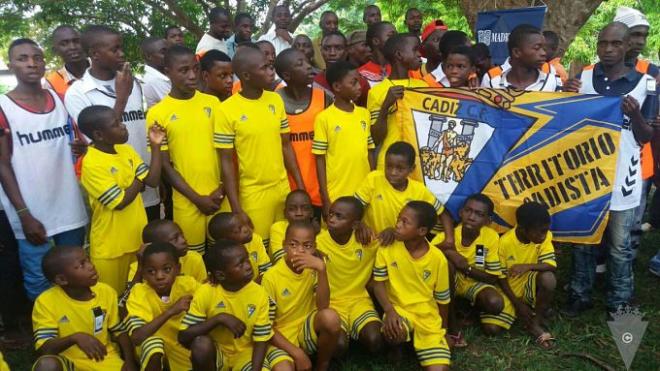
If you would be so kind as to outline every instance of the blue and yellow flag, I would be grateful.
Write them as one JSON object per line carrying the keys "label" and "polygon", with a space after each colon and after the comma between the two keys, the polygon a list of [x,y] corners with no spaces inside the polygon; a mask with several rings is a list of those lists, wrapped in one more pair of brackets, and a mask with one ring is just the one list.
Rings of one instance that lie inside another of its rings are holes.
{"label": "blue and yellow flag", "polygon": [[615,177],[619,133],[622,121],[621,98],[566,93],[527,92],[512,90],[480,89],[476,90],[422,88],[406,90],[396,112],[405,140],[416,145],[421,160],[414,178],[421,179],[445,205],[454,218],[458,218],[458,211],[468,196],[475,193],[484,193],[495,202],[494,224],[501,231],[515,226],[515,209],[526,201],[536,201],[547,205],[552,217],[551,229],[556,240],[580,243],[599,243],[606,224],[612,188]]}

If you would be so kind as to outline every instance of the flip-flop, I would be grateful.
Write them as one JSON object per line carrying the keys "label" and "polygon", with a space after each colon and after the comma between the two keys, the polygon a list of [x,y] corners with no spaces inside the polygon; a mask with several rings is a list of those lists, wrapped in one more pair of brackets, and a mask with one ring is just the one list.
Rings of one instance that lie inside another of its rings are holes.
{"label": "flip-flop", "polygon": [[468,346],[468,344],[464,338],[464,337],[461,331],[459,331],[456,335],[450,334],[447,336],[452,340],[453,344],[453,348],[464,348]]}
{"label": "flip-flop", "polygon": [[535,341],[537,345],[546,350],[552,349],[554,347],[554,343],[555,339],[549,332],[544,332],[538,336]]}

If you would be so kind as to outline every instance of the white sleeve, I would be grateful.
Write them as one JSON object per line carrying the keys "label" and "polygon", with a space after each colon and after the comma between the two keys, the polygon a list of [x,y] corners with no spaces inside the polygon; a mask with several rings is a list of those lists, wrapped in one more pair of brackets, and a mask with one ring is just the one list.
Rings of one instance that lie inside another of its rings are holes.
{"label": "white sleeve", "polygon": [[76,88],[76,84],[81,83],[77,81],[68,89],[65,95],[64,102],[66,109],[71,117],[77,122],[80,112],[85,108],[92,105],[92,102],[81,92]]}

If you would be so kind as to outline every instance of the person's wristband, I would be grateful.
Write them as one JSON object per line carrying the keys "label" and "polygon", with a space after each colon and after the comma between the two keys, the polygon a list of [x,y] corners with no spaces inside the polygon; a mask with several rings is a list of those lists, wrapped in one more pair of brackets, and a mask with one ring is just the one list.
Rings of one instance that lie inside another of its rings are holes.
{"label": "person's wristband", "polygon": [[29,212],[29,208],[26,207],[18,210],[16,210],[16,214],[20,216],[22,214],[27,213]]}

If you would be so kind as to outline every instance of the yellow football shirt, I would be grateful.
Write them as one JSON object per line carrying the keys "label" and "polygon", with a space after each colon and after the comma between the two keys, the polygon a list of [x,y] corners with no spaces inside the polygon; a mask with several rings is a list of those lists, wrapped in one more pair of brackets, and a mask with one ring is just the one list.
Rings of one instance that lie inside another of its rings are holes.
{"label": "yellow football shirt", "polygon": [[220,348],[223,356],[227,357],[229,365],[233,364],[232,358],[243,352],[252,350],[253,342],[265,342],[271,339],[273,333],[269,312],[271,308],[271,302],[267,293],[262,287],[252,281],[237,292],[226,291],[221,285],[214,285],[210,283],[202,284],[195,293],[189,309],[181,323],[180,330],[184,330],[191,326],[205,321],[210,318],[222,313],[227,313],[233,315],[245,324],[246,330],[240,338],[234,338],[233,333],[223,326],[217,326],[209,334]]}
{"label": "yellow football shirt", "polygon": [[[499,277],[502,273],[499,255],[499,236],[495,230],[485,226],[481,228],[479,236],[467,247],[462,242],[462,225],[460,224],[454,228],[454,234],[456,251],[466,259],[469,265],[478,267],[488,273]],[[435,246],[441,244],[444,240],[445,236],[444,232],[441,232],[432,240],[431,245]],[[483,247],[484,251],[483,260],[477,263],[477,246]]]}
{"label": "yellow football shirt", "polygon": [[289,223],[287,220],[283,220],[274,223],[270,229],[270,236],[269,247],[268,247],[271,259],[273,263],[277,263],[284,254],[283,245],[284,240],[285,236]]}
{"label": "yellow football shirt", "polygon": [[81,301],[75,300],[68,296],[60,286],[54,286],[44,292],[36,299],[32,314],[35,344],[37,350],[48,340],[56,338],[63,338],[79,332],[85,333],[93,336],[107,348],[107,354],[104,361],[98,362],[88,359],[87,355],[75,344],[59,354],[73,362],[77,369],[89,370],[94,369],[104,369],[103,366],[111,367],[109,362],[119,360],[119,364],[122,365],[119,352],[115,345],[111,340],[110,334],[118,335],[122,327],[118,314],[117,294],[113,288],[100,282],[90,288],[95,295],[90,301]]}
{"label": "yellow football shirt", "polygon": [[[203,258],[199,253],[192,251],[188,251],[186,255],[178,259],[181,266],[180,274],[193,277],[198,283],[203,283],[208,279],[207,272]],[[138,262],[136,261],[131,263],[129,270],[128,280],[132,281],[137,271],[138,266]]]}
{"label": "yellow football shirt", "polygon": [[317,283],[317,276],[315,271],[306,268],[302,273],[298,274],[294,272],[289,268],[284,259],[282,259],[263,275],[262,285],[271,298],[275,302],[276,308],[273,326],[277,330],[288,340],[294,344],[297,344],[297,336],[307,316],[316,309],[315,295],[315,291]]}
{"label": "yellow football shirt", "polygon": [[216,148],[225,149],[235,148],[238,159],[238,169],[239,193],[244,194],[266,190],[282,182],[289,184],[283,158],[281,134],[290,132],[288,121],[282,98],[274,92],[264,91],[261,97],[254,100],[245,98],[240,94],[235,94],[220,104],[218,119],[215,123],[214,141]]}
{"label": "yellow football shirt", "polygon": [[[200,285],[193,277],[185,276],[177,276],[171,289],[169,297],[161,298],[147,283],[138,283],[132,288],[126,304],[128,314],[125,320],[129,334],[152,321],[166,311],[181,298],[187,295],[192,295]],[[187,370],[191,368],[190,357],[190,351],[177,342],[180,323],[186,313],[183,312],[169,318],[151,337],[158,337],[163,339],[165,346],[165,352],[172,370]]]}
{"label": "yellow football shirt", "polygon": [[254,275],[254,279],[266,272],[266,271],[272,267],[272,264],[266,250],[262,237],[255,233],[253,233],[253,237],[251,241],[244,245],[247,251]]}
{"label": "yellow football shirt", "polygon": [[373,267],[377,250],[377,245],[364,246],[355,240],[354,233],[345,245],[338,244],[331,236],[327,230],[323,230],[317,237],[317,249],[326,255],[326,269],[330,286],[331,302],[331,306],[336,307],[343,307],[350,306],[351,301],[355,299],[369,297],[366,287],[371,277]]}
{"label": "yellow football shirt", "polygon": [[312,153],[316,155],[324,155],[326,162],[327,191],[331,202],[343,196],[352,196],[370,170],[369,159],[368,161],[369,150],[375,148],[373,140],[370,135],[369,114],[367,110],[355,105],[353,112],[347,112],[339,109],[333,104],[317,115],[314,126],[314,140],[312,146]]}
{"label": "yellow football shirt", "polygon": [[382,170],[376,170],[369,173],[355,193],[355,197],[366,207],[364,221],[367,225],[377,233],[379,233],[387,228],[394,227],[397,219],[400,212],[407,203],[414,200],[427,202],[433,205],[439,215],[444,211],[444,207],[431,191],[421,182],[411,179],[408,180],[408,185],[405,190],[401,191],[394,188],[387,180]]}
{"label": "yellow football shirt", "polygon": [[148,222],[141,195],[137,196],[134,201],[121,210],[114,209],[124,199],[124,190],[132,184],[135,178],[142,180],[148,175],[149,168],[129,144],[115,145],[116,154],[108,154],[90,146],[83,160],[81,174],[81,183],[88,194],[92,216],[90,232],[90,254],[91,258],[112,259],[138,250],[142,242],[141,237],[142,231]]}
{"label": "yellow football shirt", "polygon": [[[407,78],[409,79],[394,80],[387,78],[371,88],[369,91],[367,99],[367,108],[370,113],[370,118],[371,126],[375,124],[378,118],[381,107],[386,97],[387,93],[392,86],[401,86],[408,88],[428,87],[428,84],[423,80]],[[396,102],[390,109],[387,119],[387,133],[380,148],[377,161],[377,169],[384,170],[385,164],[385,154],[390,145],[395,142],[405,140],[406,137],[412,137],[405,134],[414,134],[414,128],[403,128],[404,121],[402,116],[406,113],[398,109]]]}
{"label": "yellow football shirt", "polygon": [[417,308],[421,305],[427,305],[428,310],[437,310],[435,302],[446,305],[450,300],[448,263],[443,253],[431,245],[428,252],[416,260],[410,254],[402,241],[396,241],[392,246],[378,248],[376,259],[373,270],[373,277],[375,281],[385,281],[389,298],[392,303],[405,309],[411,307]]}
{"label": "yellow football shirt", "polygon": [[5,361],[2,352],[0,352],[0,371],[10,371],[10,369],[8,365]]}
{"label": "yellow football shirt", "polygon": [[522,275],[515,277],[508,276],[507,270],[514,265],[521,264],[539,264],[544,263],[556,267],[555,253],[552,241],[552,233],[549,231],[543,243],[537,244],[531,242],[527,244],[522,243],[517,237],[515,233],[516,228],[512,228],[500,238],[499,249],[499,255],[503,273],[507,278],[511,288],[515,291],[524,286],[527,279],[527,275]]}
{"label": "yellow football shirt", "polygon": [[[190,187],[201,195],[208,195],[220,186],[220,176],[218,156],[214,144],[214,130],[215,122],[218,118],[219,103],[216,97],[196,91],[193,97],[189,99],[176,99],[167,94],[161,101],[149,109],[146,120],[148,128],[157,123],[164,127],[167,137],[161,147],[161,151],[168,151],[173,168],[179,173]],[[180,198],[185,197],[174,189],[173,201],[177,203]]]}

